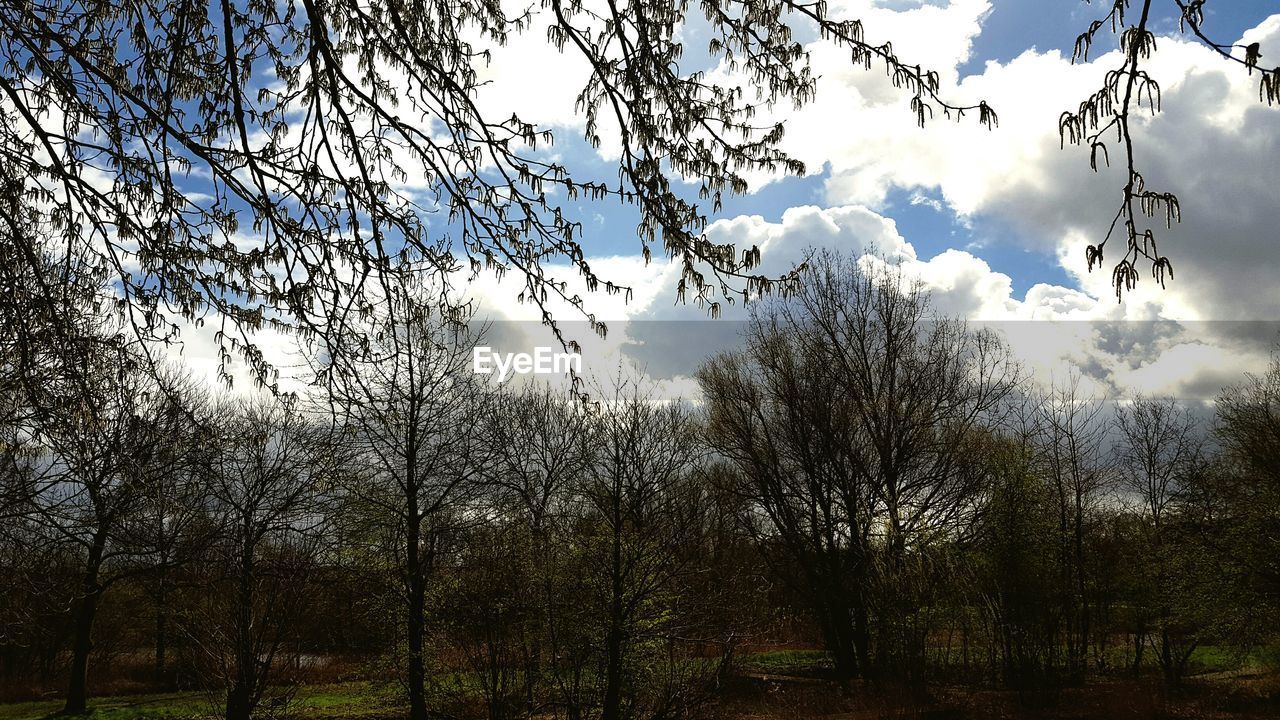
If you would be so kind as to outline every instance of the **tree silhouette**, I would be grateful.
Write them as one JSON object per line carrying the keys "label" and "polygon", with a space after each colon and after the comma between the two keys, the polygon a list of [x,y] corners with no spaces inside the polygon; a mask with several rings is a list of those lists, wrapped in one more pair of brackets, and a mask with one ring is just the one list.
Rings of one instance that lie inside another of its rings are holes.
{"label": "tree silhouette", "polygon": [[[1063,112],[1058,123],[1061,144],[1088,145],[1092,170],[1111,165],[1108,141],[1123,147],[1126,178],[1119,206],[1102,241],[1086,246],[1087,269],[1103,265],[1105,248],[1113,237],[1124,237],[1124,253],[1112,268],[1112,282],[1119,302],[1125,291],[1134,289],[1140,277],[1138,262],[1150,261],[1152,278],[1164,287],[1166,277],[1173,278],[1173,262],[1159,251],[1154,228],[1145,225],[1147,220],[1163,221],[1166,230],[1181,219],[1180,205],[1175,193],[1149,189],[1139,169],[1134,146],[1133,115],[1146,109],[1154,116],[1161,111],[1161,92],[1159,83],[1146,69],[1157,45],[1153,30],[1153,0],[1142,0],[1137,22],[1132,22],[1132,0],[1112,0],[1106,15],[1091,22],[1087,30],[1076,38],[1071,61],[1087,60],[1097,36],[1105,27],[1118,36],[1123,59],[1120,67],[1107,71],[1102,88],[1081,102],[1076,110]],[[1262,53],[1258,42],[1245,46],[1216,43],[1204,31],[1206,0],[1173,0],[1181,30],[1229,60],[1245,66],[1250,74],[1259,70],[1260,99],[1270,105],[1280,101],[1280,66],[1270,71],[1257,67]],[[1107,140],[1114,131],[1115,140]]]}

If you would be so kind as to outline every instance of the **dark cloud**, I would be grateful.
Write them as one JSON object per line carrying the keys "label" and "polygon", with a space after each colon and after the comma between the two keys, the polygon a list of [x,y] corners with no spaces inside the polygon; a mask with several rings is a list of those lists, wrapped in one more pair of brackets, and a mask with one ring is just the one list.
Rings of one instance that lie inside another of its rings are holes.
{"label": "dark cloud", "polygon": [[718,353],[740,347],[747,322],[740,320],[695,320],[647,321],[642,320],[628,322],[623,330],[628,338],[621,347],[625,356],[654,379],[667,380],[681,376],[690,377],[708,357]]}

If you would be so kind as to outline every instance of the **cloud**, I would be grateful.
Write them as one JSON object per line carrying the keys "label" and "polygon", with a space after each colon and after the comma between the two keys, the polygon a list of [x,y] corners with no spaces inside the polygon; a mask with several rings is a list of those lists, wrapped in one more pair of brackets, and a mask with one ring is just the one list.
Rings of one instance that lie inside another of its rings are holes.
{"label": "cloud", "polygon": [[[810,248],[831,248],[860,257],[863,263],[892,263],[921,282],[931,295],[933,308],[941,314],[968,319],[977,327],[987,327],[1003,335],[1012,352],[1039,383],[1048,384],[1073,372],[1083,375],[1097,391],[1116,399],[1144,394],[1172,394],[1189,400],[1210,401],[1224,385],[1241,380],[1245,372],[1265,367],[1272,343],[1280,336],[1280,322],[1229,323],[1217,322],[1182,322],[1160,319],[1162,304],[1137,302],[1121,305],[1077,289],[1037,283],[1019,297],[1014,293],[1011,279],[969,252],[952,248],[925,260],[898,230],[893,220],[861,206],[822,208],[807,206],[788,209],[777,223],[752,215],[715,222],[707,231],[714,241],[759,245],[767,273],[792,265]],[[704,311],[690,306],[674,306],[656,301],[630,314],[630,322],[619,324],[621,347],[626,356],[656,379],[688,378],[708,355],[738,346],[748,312],[739,304],[727,307],[723,319],[709,320]],[[651,296],[657,299],[674,295],[676,275],[666,271]]]}
{"label": "cloud", "polygon": [[[787,209],[778,222],[769,222],[759,216],[742,216],[713,223],[706,232],[713,242],[732,242],[742,247],[759,246],[762,258],[761,273],[775,276],[802,261],[810,250],[829,248],[861,258],[864,263],[891,263],[922,282],[931,293],[934,309],[951,316],[997,320],[1035,317],[1042,301],[1071,295],[1065,288],[1054,294],[1040,287],[1022,299],[1014,298],[1010,277],[992,270],[986,262],[963,250],[949,250],[930,259],[920,259],[914,246],[904,238],[893,220],[861,205],[826,208],[803,206]],[[740,302],[724,305],[721,319],[709,320],[705,311],[692,305],[667,305],[659,299],[675,296],[678,274],[671,269],[660,277],[660,284],[651,291],[655,299],[649,306],[637,309],[626,327],[628,353],[646,366],[658,377],[686,376],[709,354],[732,347],[740,336],[748,311]]]}
{"label": "cloud", "polygon": [[501,4],[509,17],[515,17],[527,9],[531,12],[530,26],[510,36],[504,45],[478,39],[478,46],[486,49],[492,54],[489,63],[477,63],[477,78],[483,85],[478,92],[477,105],[491,120],[505,120],[515,113],[524,121],[533,123],[542,128],[562,128],[579,133],[585,128],[585,116],[576,109],[577,95],[588,82],[592,71],[590,64],[568,44],[563,52],[548,41],[547,29],[554,18],[551,8],[508,1]]}
{"label": "cloud", "polygon": [[[931,294],[935,309],[946,314],[976,320],[1041,319],[1075,317],[1101,318],[1115,315],[1118,311],[1079,291],[1050,285],[1036,285],[1020,298],[1014,296],[1012,278],[991,268],[985,260],[965,250],[949,249],[930,258],[921,258],[913,244],[904,237],[893,219],[864,206],[850,205],[828,208],[801,206],[787,209],[778,222],[770,222],[759,216],[741,216],[716,222],[707,228],[707,237],[717,243],[733,242],[741,247],[758,246],[761,250],[761,273],[775,276],[802,262],[810,249],[830,248],[870,262],[892,264],[922,281]],[[645,319],[695,319],[705,317],[705,311],[689,306],[664,307],[656,303],[633,316]],[[650,290],[655,298],[674,297],[678,274],[669,271],[661,276],[665,286]],[[724,307],[727,318],[740,319],[747,315],[740,303]]]}
{"label": "cloud", "polygon": [[[1007,229],[1028,249],[1054,255],[1087,295],[1101,300],[1111,296],[1109,266],[1091,275],[1085,271],[1084,246],[1102,239],[1119,204],[1124,172],[1118,166],[1094,175],[1085,148],[1060,149],[1058,117],[1100,87],[1106,72],[1122,64],[1118,50],[1097,55],[1093,60],[1074,64],[1059,51],[1027,50],[1007,63],[992,62],[944,92],[964,103],[983,97],[999,110],[1000,126],[991,132],[972,123],[935,122],[922,129],[913,126],[902,92],[877,92],[868,85],[888,86],[882,76],[849,67],[846,58],[822,41],[811,46],[822,81],[817,102],[790,121],[787,147],[811,166],[827,167],[826,196],[831,205],[858,204],[881,210],[894,187],[938,197],[963,220],[977,219]],[[1259,103],[1257,78],[1203,46],[1180,37],[1162,37],[1146,69],[1161,83],[1163,107],[1158,116],[1135,118],[1135,153],[1149,188],[1175,192],[1181,201],[1183,222],[1167,230],[1160,220],[1152,221],[1162,250],[1175,263],[1175,280],[1163,291],[1146,271],[1137,292],[1126,299],[1127,316],[1144,317],[1154,309],[1161,317],[1184,319],[1268,319],[1280,317],[1280,256],[1272,248],[1280,215],[1275,188],[1280,185],[1280,111]],[[883,16],[880,26],[868,19],[868,29],[883,27],[917,45],[894,45],[904,58],[918,50],[946,76],[967,61],[985,3],[954,1],[941,8],[928,6]],[[1266,55],[1280,54],[1280,15],[1273,15],[1245,33],[1239,43],[1260,42]],[[941,15],[976,20],[948,25],[929,23],[929,18]],[[1119,242],[1108,245],[1108,261],[1120,256]],[[1122,160],[1119,147],[1109,149],[1114,166]]]}

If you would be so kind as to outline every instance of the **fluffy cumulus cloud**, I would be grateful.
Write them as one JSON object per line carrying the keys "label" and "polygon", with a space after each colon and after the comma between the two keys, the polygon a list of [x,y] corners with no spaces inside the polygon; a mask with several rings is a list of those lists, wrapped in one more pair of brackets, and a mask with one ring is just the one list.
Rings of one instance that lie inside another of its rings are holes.
{"label": "fluffy cumulus cloud", "polygon": [[[992,132],[971,123],[934,122],[924,129],[912,127],[902,95],[884,91],[883,77],[848,68],[837,50],[815,42],[815,61],[825,68],[818,102],[791,121],[790,148],[813,167],[827,163],[826,195],[830,205],[856,203],[879,208],[892,188],[933,190],[962,219],[978,218],[1012,229],[1011,236],[1031,250],[1054,254],[1086,294],[1100,299],[1109,295],[1109,274],[1084,271],[1083,247],[1102,238],[1119,202],[1123,174],[1117,168],[1094,175],[1083,148],[1060,149],[1058,117],[1100,87],[1106,72],[1122,64],[1119,52],[1111,51],[1075,65],[1058,51],[1027,50],[1007,63],[989,62],[983,71],[963,78],[945,93],[964,102],[983,97],[999,110],[1000,126]],[[1162,113],[1137,119],[1135,151],[1149,187],[1175,192],[1182,202],[1183,222],[1169,230],[1156,229],[1179,274],[1166,292],[1148,280],[1126,304],[1141,318],[1156,304],[1162,317],[1182,319],[1256,319],[1280,317],[1280,286],[1272,281],[1280,267],[1280,256],[1271,250],[1280,213],[1275,187],[1280,187],[1280,112],[1259,103],[1257,78],[1203,46],[1179,37],[1162,37],[1147,69],[1163,88]],[[886,28],[916,44],[896,46],[903,58],[923,54],[922,61],[951,74],[969,58],[970,33],[976,34],[989,3],[955,0],[944,7],[927,6],[895,13],[882,8],[867,10],[868,28]],[[1280,50],[1280,15],[1272,15],[1236,42]]]}
{"label": "fluffy cumulus cloud", "polygon": [[[893,265],[911,277],[920,280],[930,293],[934,309],[942,313],[979,321],[1120,319],[1144,309],[1140,304],[1122,306],[1103,301],[1081,290],[1045,284],[1036,284],[1017,298],[1010,276],[994,270],[982,258],[964,249],[949,249],[926,259],[920,256],[893,219],[860,204],[835,207],[800,206],[787,209],[778,222],[770,222],[759,216],[743,216],[719,221],[708,227],[707,236],[715,242],[734,242],[742,246],[759,246],[762,254],[762,272],[767,275],[782,273],[802,261],[811,250],[830,249],[861,258],[863,262]],[[636,309],[630,316],[646,320],[705,318],[705,312],[693,307],[661,302],[674,296],[679,274],[672,267],[661,272],[658,285],[649,290],[650,304]],[[729,318],[746,317],[742,305],[731,305],[724,310]]]}
{"label": "fluffy cumulus cloud", "polygon": [[[1259,104],[1257,79],[1205,47],[1178,37],[1162,37],[1148,70],[1163,86],[1162,113],[1137,119],[1136,157],[1149,187],[1175,192],[1181,199],[1183,221],[1171,229],[1155,228],[1178,273],[1165,290],[1147,276],[1122,304],[1115,301],[1108,272],[1086,272],[1083,247],[1100,239],[1118,206],[1124,174],[1115,168],[1092,173],[1085,149],[1060,147],[1058,117],[1100,87],[1106,72],[1122,63],[1118,52],[1102,52],[1087,62],[1074,63],[1057,51],[1026,50],[1006,63],[989,62],[981,72],[957,79],[991,3],[972,0],[955,0],[944,4],[845,2],[832,8],[865,19],[869,32],[893,37],[899,54],[940,70],[949,96],[966,101],[982,97],[1000,110],[1000,126],[991,132],[972,123],[934,122],[922,130],[913,126],[902,96],[879,74],[850,67],[845,53],[820,40],[809,45],[821,82],[817,102],[788,119],[788,148],[815,172],[824,172],[827,208],[792,207],[775,223],[751,215],[718,222],[708,230],[712,239],[762,247],[766,271],[789,267],[810,247],[831,247],[858,255],[874,252],[924,281],[939,311],[991,324],[1005,332],[1018,354],[1042,378],[1080,372],[1109,394],[1166,393],[1209,399],[1221,386],[1266,363],[1277,334],[1274,324],[1239,322],[1280,318],[1280,255],[1274,252],[1275,228],[1280,227],[1280,167],[1280,110]],[[1011,279],[968,250],[952,249],[921,258],[888,216],[887,199],[895,188],[938,196],[959,222],[1006,229],[1004,241],[1056,258],[1074,284],[1070,287],[1040,283],[1016,297]],[[683,361],[656,327],[639,334],[635,352],[649,360]],[[1280,51],[1280,15],[1272,15],[1237,40]],[[636,314],[647,319],[688,317],[690,311],[655,305]],[[670,273],[663,280],[671,292],[677,279]],[[709,333],[688,332],[691,343]]]}
{"label": "fluffy cumulus cloud", "polygon": [[[951,250],[926,260],[919,257],[914,246],[903,237],[894,220],[860,205],[827,208],[804,206],[787,209],[778,222],[770,222],[759,216],[743,216],[716,222],[706,231],[711,240],[761,248],[762,272],[770,276],[781,273],[801,262],[809,251],[827,248],[862,258],[863,262],[892,264],[913,277],[919,278],[930,291],[935,309],[946,314],[993,321],[1035,317],[1038,309],[1029,304],[1055,296],[1036,290],[1023,301],[1013,300],[1011,278],[992,270],[983,260],[965,251]],[[624,327],[629,354],[650,372],[662,377],[675,377],[692,371],[702,357],[735,344],[748,312],[740,303],[724,304],[723,318],[709,321],[704,310],[690,305],[671,304],[679,278],[676,268],[666,268],[650,292],[651,302],[635,311]]]}
{"label": "fluffy cumulus cloud", "polygon": [[[1199,401],[1210,401],[1222,387],[1267,364],[1280,324],[1269,322],[1231,322],[1177,321],[1160,317],[1161,305],[1145,302],[1117,304],[1109,294],[1103,300],[1083,290],[1045,284],[1034,285],[1020,297],[1014,296],[1011,279],[968,251],[951,249],[924,260],[901,234],[893,220],[863,206],[824,208],[807,206],[788,209],[778,223],[746,215],[712,224],[707,233],[717,241],[731,240],[760,246],[765,272],[777,272],[798,262],[809,249],[830,248],[859,257],[863,263],[892,264],[924,284],[938,313],[965,318],[976,327],[987,327],[1001,334],[1031,375],[1045,384],[1064,380],[1069,376],[1081,376],[1097,391],[1115,399],[1140,394],[1170,394]],[[747,314],[740,304],[727,306],[723,318],[711,321],[698,307],[671,304],[678,275],[667,267],[654,280],[648,304],[633,311],[616,338],[626,359],[656,378],[684,383],[706,355],[732,347],[738,342]]]}

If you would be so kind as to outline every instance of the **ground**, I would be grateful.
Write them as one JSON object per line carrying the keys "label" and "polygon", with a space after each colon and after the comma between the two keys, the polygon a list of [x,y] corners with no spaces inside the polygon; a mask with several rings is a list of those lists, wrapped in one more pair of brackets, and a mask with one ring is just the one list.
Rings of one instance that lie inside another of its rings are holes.
{"label": "ground", "polygon": [[[988,687],[977,688],[945,683],[932,684],[923,692],[906,688],[859,685],[844,691],[823,677],[824,657],[820,651],[792,649],[757,652],[744,656],[740,671],[726,680],[703,713],[708,720],[869,720],[918,718],[922,720],[1251,720],[1280,718],[1280,670],[1265,656],[1236,657],[1212,646],[1196,653],[1196,673],[1179,692],[1167,693],[1153,676],[1099,680],[1079,688],[1066,688],[1032,703],[1015,692]],[[355,681],[301,686],[293,694],[286,717],[309,720],[389,720],[405,716],[397,686]],[[124,695],[92,700],[92,720],[199,720],[218,716],[218,698],[204,692]],[[62,702],[52,699],[0,705],[0,720],[35,720],[55,716]]]}

